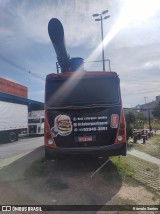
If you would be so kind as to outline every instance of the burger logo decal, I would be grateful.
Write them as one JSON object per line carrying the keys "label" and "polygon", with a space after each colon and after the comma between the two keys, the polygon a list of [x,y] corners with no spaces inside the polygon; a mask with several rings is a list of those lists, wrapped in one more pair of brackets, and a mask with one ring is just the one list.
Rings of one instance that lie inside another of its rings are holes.
{"label": "burger logo decal", "polygon": [[58,135],[62,136],[66,136],[69,135],[72,131],[72,125],[71,118],[67,115],[59,115],[55,118],[54,123],[54,127],[51,128],[51,130],[54,138],[55,137]]}

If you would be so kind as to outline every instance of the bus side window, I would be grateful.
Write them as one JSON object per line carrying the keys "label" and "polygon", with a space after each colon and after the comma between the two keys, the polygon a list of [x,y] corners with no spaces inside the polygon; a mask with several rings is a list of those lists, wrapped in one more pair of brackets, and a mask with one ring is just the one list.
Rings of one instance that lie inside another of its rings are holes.
{"label": "bus side window", "polygon": [[44,117],[42,120],[42,123],[44,123]]}

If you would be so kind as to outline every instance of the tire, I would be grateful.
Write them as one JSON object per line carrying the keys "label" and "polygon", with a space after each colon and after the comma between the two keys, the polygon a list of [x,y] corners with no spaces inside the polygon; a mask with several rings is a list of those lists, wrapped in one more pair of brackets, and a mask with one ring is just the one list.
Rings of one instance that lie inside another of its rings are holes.
{"label": "tire", "polygon": [[8,133],[10,134],[9,135],[8,138],[10,143],[14,142],[18,140],[18,134],[16,132],[12,131]]}

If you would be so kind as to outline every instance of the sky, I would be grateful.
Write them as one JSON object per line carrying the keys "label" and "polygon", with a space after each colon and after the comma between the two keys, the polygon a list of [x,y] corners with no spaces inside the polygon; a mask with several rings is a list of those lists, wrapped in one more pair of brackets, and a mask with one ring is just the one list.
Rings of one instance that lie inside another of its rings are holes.
{"label": "sky", "polygon": [[[95,18],[91,15],[95,13],[101,14],[102,11],[107,10],[109,12],[103,16],[110,15],[110,18],[103,20],[105,59],[110,59],[111,63],[111,70],[117,72],[120,78],[122,98],[124,107],[133,107],[139,104],[145,104],[145,96],[148,103],[156,99],[154,97],[160,95],[160,0],[62,0],[0,0],[0,76],[28,87],[28,98],[39,101],[44,101],[44,96],[45,76],[50,73],[56,73],[56,55],[48,34],[48,23],[51,18],[58,18],[62,23],[64,28],[66,45],[70,57],[83,57],[85,62],[98,60],[102,60],[101,33],[101,29],[100,22],[95,22]],[[102,62],[85,64],[85,70],[92,71],[102,71]],[[106,63],[106,70],[109,70],[107,62]]]}

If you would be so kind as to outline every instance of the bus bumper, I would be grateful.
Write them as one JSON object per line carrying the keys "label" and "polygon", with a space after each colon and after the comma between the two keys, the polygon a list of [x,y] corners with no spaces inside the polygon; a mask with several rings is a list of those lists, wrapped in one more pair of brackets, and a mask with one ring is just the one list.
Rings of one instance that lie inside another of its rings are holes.
{"label": "bus bumper", "polygon": [[51,148],[46,146],[45,149],[45,155],[46,159],[50,160],[53,159],[58,156],[67,155],[79,155],[83,154],[84,155],[86,154],[96,156],[102,156],[106,157],[113,156],[120,156],[118,155],[126,156],[127,151],[126,146],[128,144],[124,143],[122,144],[115,144],[107,146],[95,147],[87,147],[79,148],[81,147],[75,148]]}

